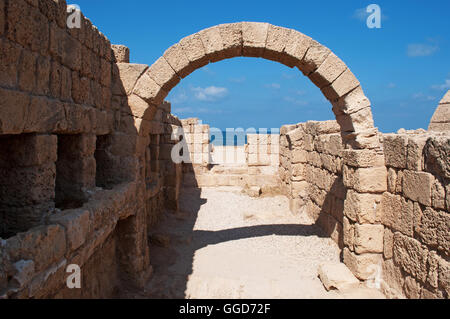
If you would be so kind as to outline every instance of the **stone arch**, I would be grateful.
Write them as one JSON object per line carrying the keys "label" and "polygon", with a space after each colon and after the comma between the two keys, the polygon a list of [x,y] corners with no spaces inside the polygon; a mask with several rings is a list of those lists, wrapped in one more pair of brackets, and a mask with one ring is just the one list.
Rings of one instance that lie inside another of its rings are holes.
{"label": "stone arch", "polygon": [[449,89],[440,102],[430,122],[428,129],[430,131],[450,131],[450,91]]}
{"label": "stone arch", "polygon": [[374,125],[370,101],[365,95],[358,80],[342,60],[327,48],[311,38],[295,30],[272,25],[268,23],[250,22],[240,22],[214,26],[184,38],[178,43],[172,46],[151,66],[141,75],[134,88],[133,93],[146,101],[150,106],[148,112],[141,109],[135,112],[133,116],[146,120],[151,120],[157,106],[161,104],[172,88],[178,84],[180,80],[199,68],[208,64],[235,57],[258,57],[282,63],[291,68],[296,67],[318,87],[333,106],[333,111],[340,126],[344,140],[353,149],[374,149],[379,148],[378,132]]}

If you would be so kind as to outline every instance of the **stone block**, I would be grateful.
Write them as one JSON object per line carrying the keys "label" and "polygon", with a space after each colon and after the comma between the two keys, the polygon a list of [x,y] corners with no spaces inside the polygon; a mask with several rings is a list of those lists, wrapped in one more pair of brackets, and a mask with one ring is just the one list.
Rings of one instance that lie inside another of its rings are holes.
{"label": "stone block", "polygon": [[445,189],[444,187],[438,179],[435,179],[435,181],[432,187],[432,206],[437,209],[445,210],[446,206],[445,199]]}
{"label": "stone block", "polygon": [[179,43],[185,55],[190,62],[190,69],[194,70],[206,65],[209,63],[209,59],[207,54],[206,54],[204,46],[200,35],[197,33],[184,38],[179,42]]}
{"label": "stone block", "polygon": [[166,50],[163,56],[179,77],[183,78],[185,77],[194,71],[194,69],[191,64],[189,60],[185,54],[181,45],[177,43]]}
{"label": "stone block", "polygon": [[180,79],[172,68],[165,59],[164,57],[160,57],[154,64],[150,66],[147,72],[150,78],[151,78],[164,90],[168,92],[175,86],[179,83]]}
{"label": "stone block", "polygon": [[38,8],[31,6],[23,0],[19,0],[15,1],[7,2],[7,22],[9,26],[15,26],[6,29],[6,34],[9,39],[35,52],[38,52],[43,55],[46,55],[49,43],[49,24],[47,18],[40,12]]}
{"label": "stone block", "polygon": [[320,89],[334,82],[337,78],[340,75],[348,68],[334,53],[330,53],[323,63],[322,63],[318,69],[309,76],[310,80]]}
{"label": "stone block", "polygon": [[270,25],[269,26],[267,36],[266,47],[263,56],[266,59],[286,64],[283,52],[287,43],[291,40],[290,36],[291,34],[291,30],[286,28]]}
{"label": "stone block", "polygon": [[333,112],[336,114],[351,114],[365,108],[370,107],[371,103],[365,95],[361,87],[359,86],[353,90],[342,97],[333,102]]}
{"label": "stone block", "polygon": [[222,53],[225,58],[240,56],[242,55],[242,45],[243,41],[242,34],[242,23],[232,23],[230,24],[222,24],[218,26],[223,45],[223,51]]}
{"label": "stone block", "polygon": [[450,158],[450,140],[446,135],[441,137],[433,137],[427,140],[424,151],[425,163],[425,170],[431,173],[436,176],[441,176],[450,179],[450,163],[447,158]]}
{"label": "stone block", "polygon": [[373,150],[343,150],[342,153],[344,164],[354,167],[367,167],[365,168],[376,166],[384,166],[384,157],[378,154]]}
{"label": "stone block", "polygon": [[366,224],[362,225],[357,223],[355,225],[355,251],[357,254],[370,253],[382,253],[383,251],[384,225],[376,225]]}
{"label": "stone block", "polygon": [[267,36],[269,27],[269,23],[247,22],[242,22],[243,51],[242,52],[243,56],[252,57],[262,57],[265,49]]}
{"label": "stone block", "polygon": [[407,169],[414,171],[421,171],[424,165],[422,158],[423,158],[423,152],[426,142],[428,138],[427,137],[417,136],[419,137],[409,138],[407,149],[407,156],[406,165]]}
{"label": "stone block", "polygon": [[336,101],[343,97],[354,89],[358,87],[360,83],[349,69],[346,69],[332,84],[322,89],[322,91],[328,100],[332,101]]}
{"label": "stone block", "polygon": [[18,235],[7,240],[6,245],[6,250],[13,261],[26,260],[33,260],[35,264],[35,268],[36,272],[43,271],[46,267],[62,258],[66,252],[66,238],[64,228],[59,225],[50,225],[46,226],[41,226],[34,228],[27,232],[18,234]]}
{"label": "stone block", "polygon": [[407,161],[407,150],[408,140],[407,136],[392,134],[387,134],[383,136],[384,138],[383,142],[384,144],[384,151],[385,155],[386,165],[397,168],[405,169]]}
{"label": "stone block", "polygon": [[348,218],[344,216],[343,219],[343,240],[344,244],[350,251],[354,251],[355,235],[355,228],[354,226]]}
{"label": "stone block", "polygon": [[362,194],[357,192],[353,190],[348,190],[344,206],[344,215],[353,221],[362,224],[373,224],[377,222],[381,221],[383,211],[382,210],[381,201],[382,203],[382,196],[375,194]]}
{"label": "stone block", "polygon": [[382,259],[382,254],[365,254],[359,255],[352,252],[347,248],[344,248],[344,253],[343,251],[345,265],[349,268],[356,277],[361,280],[366,280],[373,276],[378,266],[381,265]]}
{"label": "stone block", "polygon": [[217,26],[205,29],[199,32],[204,48],[209,60],[212,62],[216,62],[222,60],[226,58],[223,52],[224,47],[219,28]]}
{"label": "stone block", "polygon": [[415,239],[405,236],[400,233],[395,233],[394,238],[393,258],[395,263],[401,266],[404,271],[416,278],[423,283],[425,283],[427,276],[427,262],[429,253],[427,249],[423,246]]}
{"label": "stone block", "polygon": [[56,224],[63,226],[66,232],[67,243],[69,251],[74,251],[84,244],[89,232],[90,228],[90,212],[87,210],[80,209],[78,210],[71,210],[65,211],[61,214],[55,215],[50,218],[50,222]]}
{"label": "stone block", "polygon": [[325,264],[321,264],[318,269],[318,275],[323,284],[328,291],[337,289],[338,290],[345,290],[350,288],[354,288],[355,286],[359,285],[359,281],[346,266],[342,263],[329,263]]}
{"label": "stone block", "polygon": [[351,114],[340,114],[336,115],[336,119],[341,128],[342,131],[349,132],[357,132],[366,130],[374,127],[374,123],[371,109],[372,108],[368,107]]}
{"label": "stone block", "polygon": [[385,259],[391,259],[393,256],[393,248],[394,238],[394,234],[390,229],[386,227],[384,230],[384,241],[383,254]]}
{"label": "stone block", "polygon": [[449,231],[450,223],[450,218],[449,214],[443,211],[436,211],[429,207],[427,207],[423,212],[420,220],[418,223],[418,227],[417,231],[421,241],[430,247],[432,247],[444,253],[445,255],[450,256],[450,235]]}
{"label": "stone block", "polygon": [[129,63],[130,61],[130,52],[129,48],[123,45],[111,45],[112,48],[116,64],[117,63]]}
{"label": "stone block", "polygon": [[343,171],[343,177],[344,185],[353,189],[360,193],[381,193],[387,190],[387,171],[384,166],[380,167],[364,168],[352,168],[346,165],[345,164]]}
{"label": "stone block", "polygon": [[387,226],[396,231],[399,231],[408,236],[413,236],[414,218],[414,207],[412,202],[406,200],[399,195],[393,195],[387,192],[382,195],[381,209],[383,213],[382,218],[382,223]]}
{"label": "stone block", "polygon": [[306,52],[301,63],[299,67],[300,71],[305,75],[308,76],[322,65],[326,58],[330,55],[331,51],[319,43],[314,40]]}
{"label": "stone block", "polygon": [[30,101],[29,95],[20,92],[3,89],[0,88],[0,132],[3,134],[16,134],[21,133],[24,128],[25,117]]}
{"label": "stone block", "polygon": [[408,198],[414,201],[416,201],[426,206],[431,206],[432,202],[432,188],[434,181],[434,177],[430,173],[422,172],[417,172],[406,170],[403,171],[402,186],[403,194]]}
{"label": "stone block", "polygon": [[133,93],[137,95],[143,99],[150,104],[159,105],[161,104],[168,93],[164,90],[151,78],[148,72],[145,72],[138,80],[133,91]]}
{"label": "stone block", "polygon": [[5,31],[5,2],[4,0],[0,0],[0,36],[4,36],[3,35]]}
{"label": "stone block", "polygon": [[[120,78],[120,85],[128,96],[131,94],[135,86],[137,81],[143,73],[147,70],[148,66],[141,64],[117,63],[117,66]],[[122,88],[114,94],[121,94]]]}

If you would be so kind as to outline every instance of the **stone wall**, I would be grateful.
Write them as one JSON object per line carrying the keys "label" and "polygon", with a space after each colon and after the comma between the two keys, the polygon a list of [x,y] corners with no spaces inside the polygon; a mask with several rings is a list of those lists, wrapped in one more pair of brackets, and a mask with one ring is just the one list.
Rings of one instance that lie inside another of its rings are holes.
{"label": "stone wall", "polygon": [[[122,46],[114,46],[82,15],[81,28],[69,29],[66,24],[66,4],[64,0],[48,0],[32,1],[0,1],[0,294],[0,298],[44,298],[48,297],[81,298],[109,297],[122,280],[137,286],[143,285],[151,273],[147,240],[148,229],[154,224],[165,207],[177,209],[177,200],[181,177],[181,166],[173,164],[168,153],[172,146],[172,130],[182,125],[170,112],[170,104],[152,105],[145,97],[145,89],[150,87],[145,78],[146,65],[129,64],[129,50]],[[66,284],[66,267],[72,264],[80,265],[82,277],[82,289],[67,289]]]}
{"label": "stone wall", "polygon": [[308,213],[326,233],[343,249],[343,219],[344,201],[346,197],[346,189],[343,184],[342,170],[343,164],[342,155],[343,145],[339,127],[335,120],[325,122],[309,122],[283,126],[281,130],[280,153],[280,165],[279,172],[282,183],[283,193],[289,197],[291,212],[296,213]]}
{"label": "stone wall", "polygon": [[450,162],[450,134],[446,133],[425,132],[421,130],[408,132],[403,130],[398,134],[384,134],[384,148],[386,165],[388,169],[388,189],[383,195],[381,200],[382,222],[385,226],[383,262],[383,277],[385,281],[392,289],[392,293],[402,294],[409,298],[448,298],[450,290],[450,265],[449,261],[450,251],[450,239],[449,235],[450,219]]}
{"label": "stone wall", "polygon": [[279,134],[247,134],[247,144],[240,146],[216,146],[210,143],[210,125],[199,124],[198,118],[182,119],[184,138],[186,142],[186,148],[189,154],[186,158],[188,162],[183,164],[184,178],[184,185],[188,187],[201,187],[230,186],[241,187],[246,190],[253,188],[254,192],[258,188],[256,195],[265,194],[274,194],[279,193],[279,180],[277,174],[279,162]]}

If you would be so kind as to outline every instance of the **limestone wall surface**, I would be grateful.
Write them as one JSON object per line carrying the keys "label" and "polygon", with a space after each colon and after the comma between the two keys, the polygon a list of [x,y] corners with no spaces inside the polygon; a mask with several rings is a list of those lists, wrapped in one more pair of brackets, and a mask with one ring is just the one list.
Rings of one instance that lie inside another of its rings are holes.
{"label": "limestone wall surface", "polygon": [[[122,280],[138,286],[144,284],[151,274],[147,240],[148,230],[165,208],[176,209],[181,176],[181,166],[173,163],[167,152],[172,147],[171,132],[182,124],[170,113],[170,103],[155,106],[139,96],[146,79],[140,79],[148,66],[129,63],[129,50],[122,46],[112,46],[107,38],[81,14],[81,28],[68,29],[66,22],[67,13],[65,0],[15,0],[0,3],[0,298],[87,298],[110,297]],[[80,266],[82,289],[67,289],[67,266],[73,264]],[[142,117],[135,116],[140,109]]]}
{"label": "limestone wall surface", "polygon": [[404,131],[399,134],[384,134],[384,150],[386,166],[388,170],[388,189],[383,195],[381,200],[382,222],[385,226],[383,261],[383,278],[393,289],[409,298],[448,298],[450,290],[450,265],[449,261],[450,251],[450,212],[450,133],[441,133],[419,131]]}
{"label": "limestone wall surface", "polygon": [[183,132],[188,152],[187,163],[183,163],[184,179],[184,186],[192,187],[237,186],[245,189],[258,188],[257,195],[279,193],[278,167],[279,163],[279,134],[247,134],[247,143],[242,146],[216,146],[210,143],[210,125],[200,124],[198,118],[182,119]]}
{"label": "limestone wall surface", "polygon": [[283,193],[289,196],[291,211],[295,213],[308,213],[326,233],[343,249],[343,218],[344,202],[347,190],[343,184],[342,170],[343,164],[342,155],[343,145],[339,127],[335,120],[325,122],[309,122],[283,126],[281,130],[280,147],[280,165],[279,172],[282,183]]}

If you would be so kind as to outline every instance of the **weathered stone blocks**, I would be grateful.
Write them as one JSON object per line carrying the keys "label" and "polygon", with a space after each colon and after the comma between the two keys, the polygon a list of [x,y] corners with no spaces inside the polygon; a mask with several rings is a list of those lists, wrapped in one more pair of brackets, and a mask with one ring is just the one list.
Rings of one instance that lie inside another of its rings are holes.
{"label": "weathered stone blocks", "polygon": [[420,202],[422,204],[427,206],[431,206],[432,202],[431,201],[432,194],[431,193],[434,180],[433,176],[431,174],[424,172],[415,172],[407,170],[403,170],[403,181],[402,185],[403,193],[406,197],[414,201]]}
{"label": "weathered stone blocks", "polygon": [[149,77],[153,79],[163,90],[169,91],[175,86],[179,83],[180,79],[172,68],[165,59],[164,57],[160,57],[147,71]]}
{"label": "weathered stone blocks", "polygon": [[266,44],[267,37],[268,33],[269,25],[268,23],[248,22],[242,22],[243,53],[242,51],[243,56],[252,57],[259,57],[263,56]]}
{"label": "weathered stone blocks", "polygon": [[209,60],[207,55],[200,35],[197,33],[184,38],[179,42],[179,43],[183,51],[190,62],[192,69],[193,70],[197,69],[208,64]]}
{"label": "weathered stone blocks", "polygon": [[349,167],[345,165],[343,170],[344,184],[348,187],[352,188],[360,193],[381,193],[387,190],[387,171],[385,167],[355,168]]}
{"label": "weathered stone blocks", "polygon": [[353,190],[349,190],[346,197],[344,207],[344,214],[350,219],[355,222],[358,222],[362,224],[373,224],[381,221],[382,212],[381,201],[381,195],[375,194],[361,194]]}
{"label": "weathered stone blocks", "polygon": [[128,47],[121,45],[113,45],[111,46],[114,54],[115,62],[118,63],[129,63],[130,61],[130,51]]}
{"label": "weathered stone blocks", "polygon": [[362,225],[357,223],[355,226],[355,240],[354,245],[356,254],[371,253],[382,253],[384,246],[383,247],[384,241],[383,242],[384,235],[384,225],[374,225],[366,224]]}
{"label": "weathered stone blocks", "polygon": [[346,247],[343,254],[344,256],[344,262],[346,265],[358,279],[362,280],[366,280],[372,276],[376,270],[377,265],[381,265],[382,257],[380,254],[372,254],[368,253],[359,255],[352,252]]}

